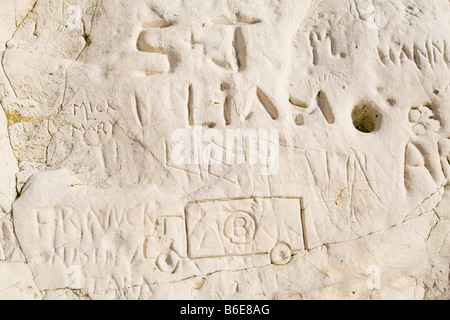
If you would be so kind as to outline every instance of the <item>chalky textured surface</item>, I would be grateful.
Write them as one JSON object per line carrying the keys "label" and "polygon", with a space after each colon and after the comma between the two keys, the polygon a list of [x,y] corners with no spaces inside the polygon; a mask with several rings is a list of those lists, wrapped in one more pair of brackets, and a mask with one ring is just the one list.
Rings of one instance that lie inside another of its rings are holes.
{"label": "chalky textured surface", "polygon": [[[0,167],[0,299],[449,299],[450,229],[450,2],[443,0],[391,1],[245,0],[187,1],[138,0],[3,0],[0,15]],[[230,147],[224,137],[245,131],[243,152],[235,149],[231,160],[213,155]],[[252,158],[249,137],[257,139],[258,158]],[[202,161],[204,153],[214,161]]]}

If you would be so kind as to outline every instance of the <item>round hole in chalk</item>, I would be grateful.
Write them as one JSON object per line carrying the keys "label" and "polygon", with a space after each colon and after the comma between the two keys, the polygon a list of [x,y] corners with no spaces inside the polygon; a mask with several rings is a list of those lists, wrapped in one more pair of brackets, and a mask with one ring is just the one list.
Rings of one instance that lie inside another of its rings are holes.
{"label": "round hole in chalk", "polygon": [[366,104],[362,104],[364,105],[359,105],[354,107],[351,114],[352,122],[355,128],[359,131],[365,133],[370,133],[376,130],[378,121],[378,115],[374,109]]}

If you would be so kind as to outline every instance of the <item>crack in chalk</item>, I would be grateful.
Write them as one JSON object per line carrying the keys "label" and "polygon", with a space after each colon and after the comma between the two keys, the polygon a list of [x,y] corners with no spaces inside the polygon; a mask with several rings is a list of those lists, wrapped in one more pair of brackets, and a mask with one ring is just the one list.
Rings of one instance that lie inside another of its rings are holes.
{"label": "crack in chalk", "polygon": [[440,200],[434,207],[429,210],[421,212],[421,213],[416,216],[411,217],[407,217],[410,215],[418,208],[424,204],[424,202],[433,196],[441,191],[442,191],[442,187],[440,187],[429,196],[421,202],[421,204],[409,212],[401,222],[392,225],[386,228],[374,231],[364,235],[362,235],[352,239],[334,242],[330,242],[321,244],[315,247],[311,248],[306,251],[308,251],[324,246],[350,242],[359,240],[366,237],[382,232],[395,228],[400,226],[406,222],[415,218],[417,218],[427,213],[434,212],[436,207],[440,204]]}

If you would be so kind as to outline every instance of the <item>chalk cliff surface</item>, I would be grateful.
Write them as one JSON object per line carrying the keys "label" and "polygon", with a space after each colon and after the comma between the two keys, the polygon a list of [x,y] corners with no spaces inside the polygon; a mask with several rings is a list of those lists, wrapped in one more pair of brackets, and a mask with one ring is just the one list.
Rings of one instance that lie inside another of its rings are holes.
{"label": "chalk cliff surface", "polygon": [[0,299],[449,299],[450,225],[450,5],[448,1],[282,0],[221,0],[211,1],[113,0],[3,0],[0,15]]}

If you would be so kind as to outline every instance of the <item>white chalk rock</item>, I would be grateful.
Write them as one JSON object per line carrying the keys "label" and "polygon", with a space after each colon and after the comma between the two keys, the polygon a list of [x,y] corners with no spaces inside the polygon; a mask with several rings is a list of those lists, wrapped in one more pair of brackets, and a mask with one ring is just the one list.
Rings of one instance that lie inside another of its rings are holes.
{"label": "white chalk rock", "polygon": [[2,62],[11,92],[1,101],[8,118],[8,138],[20,166],[15,185],[21,196],[13,203],[13,226],[24,257],[43,298],[168,299],[443,299],[448,296],[448,262],[450,143],[449,5],[447,1],[393,1],[370,4],[364,1],[269,0],[231,1],[88,1],[71,4],[38,1],[9,41]]}

